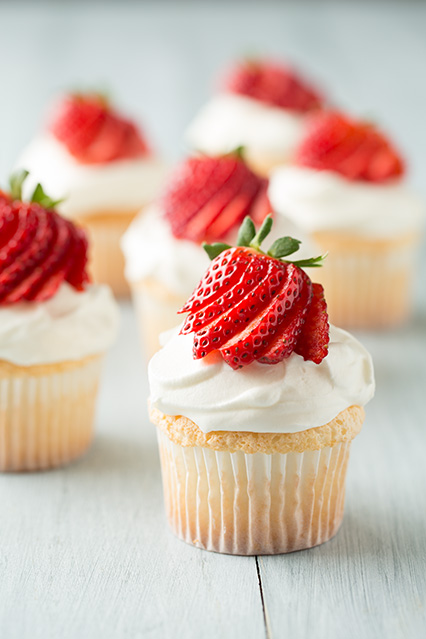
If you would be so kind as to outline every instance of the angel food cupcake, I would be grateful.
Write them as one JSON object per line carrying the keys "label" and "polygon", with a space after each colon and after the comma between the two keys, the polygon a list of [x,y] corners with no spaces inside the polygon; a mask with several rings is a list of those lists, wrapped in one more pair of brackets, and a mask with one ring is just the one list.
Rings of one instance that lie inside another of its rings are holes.
{"label": "angel food cupcake", "polygon": [[124,262],[119,246],[120,238],[136,214],[154,198],[163,179],[165,170],[163,163],[153,154],[142,133],[134,123],[117,113],[103,96],[95,94],[81,95],[67,95],[59,102],[51,115],[48,129],[25,149],[17,165],[30,171],[29,189],[34,189],[37,182],[41,182],[47,190],[58,201],[58,211],[86,228],[90,239],[90,270],[96,282],[108,283],[118,296],[128,294],[128,289],[124,276]]}
{"label": "angel food cupcake", "polygon": [[269,195],[273,208],[290,219],[308,234],[321,251],[328,251],[327,261],[319,276],[325,288],[331,321],[345,326],[369,328],[391,327],[403,323],[410,314],[412,305],[411,294],[416,252],[424,216],[424,205],[404,184],[405,167],[400,155],[386,137],[369,124],[354,121],[339,113],[329,112],[313,116],[308,131],[297,152],[295,165],[278,168],[271,177]]}
{"label": "angel food cupcake", "polygon": [[193,156],[181,163],[170,176],[161,198],[144,215],[137,217],[123,237],[122,246],[126,261],[126,273],[137,309],[142,340],[148,355],[152,355],[159,347],[158,337],[160,333],[176,325],[176,311],[182,306],[196,285],[200,274],[208,266],[208,257],[201,247],[201,241],[217,242],[235,240],[239,226],[245,215],[249,214],[260,223],[271,209],[266,194],[268,184],[266,179],[258,177],[247,166],[237,152],[217,157]]}
{"label": "angel food cupcake", "polygon": [[242,555],[283,553],[308,548],[327,541],[338,531],[343,515],[346,470],[351,442],[361,429],[364,417],[363,407],[374,394],[373,370],[370,355],[351,335],[328,324],[326,306],[321,285],[313,284],[301,267],[318,264],[319,260],[292,262],[278,259],[290,255],[299,245],[289,237],[274,242],[267,254],[260,252],[260,241],[268,234],[268,220],[257,235],[250,220],[245,222],[240,247],[225,249],[216,257],[193,294],[181,310],[190,314],[149,364],[150,418],[157,427],[167,517],[174,533],[185,541],[207,550]]}
{"label": "angel food cupcake", "polygon": [[187,130],[186,139],[192,148],[212,155],[226,153],[239,146],[244,146],[247,160],[254,170],[263,175],[268,175],[273,167],[289,161],[304,132],[307,114],[320,108],[322,104],[322,99],[317,91],[306,82],[293,70],[279,63],[266,60],[250,60],[235,65],[223,79],[218,94],[212,98],[196,117]]}
{"label": "angel food cupcake", "polygon": [[108,288],[89,284],[86,270],[87,242],[83,231],[58,215],[51,207],[52,202],[39,186],[29,202],[23,202],[20,195],[23,174],[12,179],[10,193],[0,192],[0,393],[1,397],[0,424],[0,471],[38,470],[55,467],[69,462],[85,452],[92,439],[95,402],[102,358],[116,334],[118,317],[116,305]]}

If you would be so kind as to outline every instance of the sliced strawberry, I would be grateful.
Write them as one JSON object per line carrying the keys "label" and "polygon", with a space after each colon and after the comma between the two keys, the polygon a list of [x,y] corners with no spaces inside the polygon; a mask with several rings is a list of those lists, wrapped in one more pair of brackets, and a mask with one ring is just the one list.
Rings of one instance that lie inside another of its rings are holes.
{"label": "sliced strawberry", "polygon": [[[89,280],[86,272],[87,256],[87,241],[82,230],[78,229],[69,221],[62,218],[53,210],[44,208],[36,202],[26,203],[19,200],[9,201],[0,198],[0,304],[13,304],[23,300],[34,301],[43,301],[53,296],[64,281],[68,281],[76,290],[82,290],[84,283]],[[48,197],[43,193],[43,198]]]}
{"label": "sliced strawberry", "polygon": [[[261,186],[256,178],[251,180],[246,180],[236,195],[231,200],[211,225],[207,228],[206,241],[215,241],[225,238],[230,232],[234,228],[239,225],[244,218],[251,211],[251,207],[257,196],[258,192]],[[265,217],[267,213],[265,209],[264,213]]]}
{"label": "sliced strawberry", "polygon": [[225,90],[234,93],[241,94],[260,101],[269,105],[302,113],[321,107],[322,100],[317,91],[310,86],[292,70],[282,64],[270,61],[258,61],[254,60],[240,63],[230,70],[224,79],[222,86]]}
{"label": "sliced strawberry", "polygon": [[236,290],[236,298],[228,309],[202,329],[195,333],[193,350],[195,358],[202,358],[212,351],[219,349],[236,334],[240,334],[244,329],[269,303],[280,288],[286,273],[285,267],[276,260],[264,260],[266,269],[257,271],[255,274],[247,272],[243,282]]}
{"label": "sliced strawberry", "polygon": [[[205,240],[214,241],[221,239],[231,230],[240,224],[245,215],[251,215],[254,206],[257,219],[263,220],[270,210],[270,206],[264,194],[266,181],[254,174],[236,154],[230,154],[225,156],[217,157],[200,156],[190,158],[180,165],[170,179],[167,189],[162,198],[162,209],[175,237],[197,242]],[[262,193],[262,198],[257,197]]]}
{"label": "sliced strawberry", "polygon": [[[18,301],[25,295],[26,290],[26,286],[21,287],[21,283],[28,277],[32,275],[35,278],[40,277],[41,272],[37,269],[46,259],[53,246],[56,230],[52,217],[38,205],[34,205],[34,212],[37,217],[37,226],[35,235],[33,240],[29,246],[23,244],[23,250],[16,255],[14,260],[7,268],[3,270],[0,276],[0,300],[4,303],[10,303]],[[19,291],[18,295],[15,295],[15,290]]]}
{"label": "sliced strawberry", "polygon": [[309,307],[302,330],[294,350],[306,360],[310,360],[318,364],[325,358],[328,352],[329,336],[329,324],[327,310],[327,306],[322,285],[315,283],[312,285],[313,289],[312,301]]}
{"label": "sliced strawberry", "polygon": [[[219,270],[210,268],[209,272],[220,287],[220,296],[213,300],[209,298],[207,307],[204,306],[199,310],[190,314],[187,318],[181,330],[182,334],[200,331],[204,327],[213,322],[216,318],[235,306],[240,301],[251,291],[254,286],[258,285],[266,275],[271,267],[268,260],[263,260],[253,252],[253,257],[239,277],[227,279],[222,282],[221,278],[216,279]],[[203,296],[201,289],[199,294]],[[209,277],[206,282],[210,281]]]}
{"label": "sliced strawberry", "polygon": [[113,111],[102,96],[94,94],[67,96],[59,103],[50,123],[50,129],[53,134],[79,162],[86,164],[100,164],[126,158],[132,158],[149,154],[149,149],[141,133],[133,123]]}
{"label": "sliced strawberry", "polygon": [[247,365],[259,358],[267,351],[275,336],[280,325],[291,309],[300,292],[303,282],[303,271],[290,263],[286,269],[286,275],[276,295],[263,312],[259,315],[240,333],[224,345],[220,350],[223,358],[234,369]]}
{"label": "sliced strawberry", "polygon": [[306,166],[319,170],[329,170],[339,173],[348,179],[369,181],[378,183],[397,178],[404,173],[404,164],[399,154],[386,137],[376,130],[369,124],[352,120],[338,112],[322,112],[312,117],[307,133],[296,153],[296,163],[302,166]]}
{"label": "sliced strawberry", "polygon": [[[208,358],[211,353],[219,352],[228,365],[235,369],[247,365],[256,360],[265,364],[275,364],[290,356],[296,347],[314,361],[321,361],[328,336],[328,324],[325,303],[320,285],[314,285],[300,266],[321,266],[322,256],[293,263],[282,259],[298,250],[300,242],[290,237],[281,238],[275,241],[266,254],[259,247],[272,228],[272,218],[268,215],[257,232],[252,219],[246,216],[238,234],[239,247],[227,249],[225,244],[216,243],[205,248],[210,257],[214,259],[199,285],[180,312],[190,312],[181,330],[182,334],[194,333],[193,354],[195,359]],[[312,311],[313,285],[315,289],[315,303]],[[315,345],[316,336],[321,340]]]}
{"label": "sliced strawberry", "polygon": [[198,286],[185,304],[178,312],[179,313],[199,311],[211,304],[238,283],[244,275],[251,262],[257,258],[256,253],[240,247],[233,247],[220,254],[212,263]]}
{"label": "sliced strawberry", "polygon": [[294,349],[301,331],[304,325],[305,319],[312,297],[312,284],[309,277],[304,272],[303,277],[303,282],[299,296],[286,318],[279,328],[278,334],[259,360],[260,363],[275,364],[290,356]]}

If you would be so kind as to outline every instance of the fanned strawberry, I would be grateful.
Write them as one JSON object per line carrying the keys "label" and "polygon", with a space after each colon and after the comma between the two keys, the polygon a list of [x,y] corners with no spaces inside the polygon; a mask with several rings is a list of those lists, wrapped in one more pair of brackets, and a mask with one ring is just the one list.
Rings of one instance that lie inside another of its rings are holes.
{"label": "fanned strawberry", "polygon": [[382,133],[378,131],[370,124],[353,120],[338,112],[321,112],[312,117],[307,132],[296,153],[296,164],[322,170],[334,171],[351,180],[359,180],[379,183],[400,177],[404,172],[404,163],[397,151]]}
{"label": "fanned strawberry", "polygon": [[327,354],[329,341],[329,327],[327,309],[323,286],[315,282],[312,286],[313,290],[312,301],[307,311],[303,331],[300,336],[294,350],[306,360],[310,360],[319,364]]}
{"label": "fanned strawberry", "polygon": [[[266,268],[253,273],[247,272],[242,283],[229,293],[234,293],[234,300],[229,302],[229,307],[221,311],[216,302],[212,310],[217,319],[204,322],[204,328],[196,332],[194,338],[194,354],[196,358],[203,357],[213,350],[219,349],[230,341],[236,333],[239,336],[249,323],[254,320],[276,294],[285,276],[285,270],[280,263],[272,260],[264,260]],[[204,314],[208,316],[209,312]]]}
{"label": "fanned strawberry", "polygon": [[[212,265],[203,277],[198,286],[182,308],[178,313],[191,312],[195,310],[201,310],[213,302],[223,294],[223,287],[229,290],[234,284],[240,281],[249,265],[255,258],[255,254],[248,252],[241,248],[237,247],[232,248],[228,247]],[[187,320],[191,319],[190,315]]]}
{"label": "fanned strawberry", "polygon": [[87,241],[83,231],[57,214],[52,208],[54,204],[44,193],[38,184],[30,203],[21,201],[21,188],[27,173],[23,172],[11,178],[11,196],[7,198],[0,198],[0,304],[13,304],[23,300],[32,301],[43,301],[53,296],[57,291],[62,282],[66,281],[79,291],[89,279],[86,271],[87,257]]}
{"label": "fanned strawberry", "polygon": [[76,94],[65,96],[57,106],[50,124],[50,129],[54,136],[67,147],[68,151],[82,164],[100,164],[122,159],[140,157],[149,154],[148,146],[141,133],[132,122],[113,111],[104,97],[98,94]]}
{"label": "fanned strawberry", "polygon": [[242,332],[227,343],[220,350],[223,358],[232,368],[236,369],[249,364],[256,359],[260,359],[276,336],[280,334],[280,326],[284,327],[284,322],[300,294],[303,280],[302,271],[293,264],[289,264],[286,269],[286,277],[279,290],[266,309],[251,322]]}
{"label": "fanned strawberry", "polygon": [[291,355],[294,350],[300,334],[305,324],[305,319],[311,303],[312,295],[312,283],[306,273],[302,272],[302,279],[300,295],[288,314],[284,330],[280,331],[259,360],[261,363],[272,364],[278,363]]}
{"label": "fanned strawberry", "polygon": [[175,237],[196,242],[205,241],[216,241],[225,237],[232,229],[237,228],[246,215],[252,215],[256,221],[262,222],[270,209],[266,194],[267,180],[256,175],[249,169],[237,152],[219,157],[199,156],[191,157],[182,163],[171,177],[167,188],[162,198],[162,209]]}
{"label": "fanned strawberry", "polygon": [[287,237],[276,240],[266,255],[260,249],[261,243],[271,230],[272,218],[268,216],[257,233],[252,218],[246,217],[238,235],[238,247],[233,248],[221,243],[203,246],[213,261],[193,295],[179,312],[191,311],[181,330],[183,334],[194,333],[193,357],[199,360],[213,351],[219,351],[225,361],[235,370],[256,360],[266,364],[277,364],[295,351],[319,363],[327,353],[328,337],[328,323],[325,302],[318,289],[303,270],[301,266],[319,266],[323,257],[293,262],[281,260],[298,249],[300,241]]}
{"label": "fanned strawberry", "polygon": [[[211,323],[215,317],[224,313],[236,305],[236,300],[242,300],[247,293],[251,291],[254,282],[261,283],[264,278],[269,276],[269,271],[273,268],[266,260],[262,260],[255,252],[244,251],[250,259],[240,259],[240,265],[245,264],[245,268],[236,272],[234,277],[226,276],[225,280],[221,281],[222,275],[221,271],[222,263],[222,255],[228,253],[235,256],[235,248],[221,254],[212,265],[210,271],[213,275],[214,279],[209,278],[200,284],[213,285],[213,290],[209,294],[204,286],[196,291],[197,296],[203,296],[203,306],[188,316],[181,330],[182,334],[200,331],[206,325]],[[216,291],[220,291],[220,296],[215,298]],[[204,312],[205,305],[208,305],[208,311]],[[237,254],[242,253],[240,249]]]}
{"label": "fanned strawberry", "polygon": [[230,92],[245,95],[269,105],[302,113],[320,108],[322,100],[318,93],[292,70],[282,64],[270,61],[247,60],[238,64],[229,71],[222,84],[222,88]]}

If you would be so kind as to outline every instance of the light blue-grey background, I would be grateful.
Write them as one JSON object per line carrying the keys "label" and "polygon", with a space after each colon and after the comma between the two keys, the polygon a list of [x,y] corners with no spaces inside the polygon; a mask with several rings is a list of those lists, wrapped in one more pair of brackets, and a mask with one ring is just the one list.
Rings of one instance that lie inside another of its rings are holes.
{"label": "light blue-grey background", "polygon": [[[0,635],[3,639],[146,638],[287,637],[321,639],[422,639],[426,634],[426,471],[425,456],[426,374],[426,261],[424,251],[416,287],[416,313],[410,325],[392,333],[359,335],[374,355],[378,388],[374,401],[368,406],[365,428],[354,444],[349,472],[345,523],[337,537],[324,546],[294,555],[259,559],[223,557],[193,549],[172,538],[165,526],[154,431],[147,421],[145,403],[148,392],[144,365],[137,349],[135,322],[130,305],[123,305],[121,337],[108,358],[97,418],[98,435],[91,453],[71,467],[51,473],[0,477]],[[183,155],[182,130],[210,93],[215,73],[233,58],[248,53],[270,54],[293,62],[324,87],[337,104],[375,120],[390,132],[409,160],[411,185],[426,197],[426,79],[426,7],[423,3],[349,2],[328,3],[117,3],[0,2],[0,179],[3,183],[18,153],[42,123],[46,105],[57,92],[68,87],[107,87],[121,105],[143,122],[150,140],[171,161]]]}

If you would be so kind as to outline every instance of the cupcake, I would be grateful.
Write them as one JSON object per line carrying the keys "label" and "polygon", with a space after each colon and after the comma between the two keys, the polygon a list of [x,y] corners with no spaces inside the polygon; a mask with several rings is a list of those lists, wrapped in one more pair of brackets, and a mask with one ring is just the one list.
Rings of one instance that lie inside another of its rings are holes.
{"label": "cupcake", "polygon": [[317,245],[319,251],[328,251],[328,260],[318,277],[325,288],[331,321],[346,326],[360,328],[385,328],[399,325],[409,317],[412,307],[411,291],[415,265],[416,248],[420,240],[424,214],[423,204],[404,184],[405,167],[400,155],[389,140],[371,124],[356,121],[338,112],[326,112],[313,116],[306,136],[298,148],[294,166],[284,166],[277,169],[271,177],[269,195],[273,208],[299,226]]}
{"label": "cupcake", "polygon": [[218,94],[205,105],[186,131],[186,139],[191,148],[213,155],[226,153],[239,146],[244,146],[247,160],[254,170],[263,175],[268,176],[273,167],[289,161],[305,130],[306,115],[320,108],[322,104],[322,99],[317,91],[293,70],[280,63],[267,60],[248,60],[237,64],[225,75],[220,85]]}
{"label": "cupcake", "polygon": [[22,154],[17,165],[30,171],[28,193],[40,182],[58,202],[58,210],[64,215],[81,225],[87,230],[90,241],[90,272],[96,282],[109,284],[116,295],[123,296],[129,293],[124,276],[123,258],[119,245],[120,238],[136,214],[153,199],[164,177],[165,169],[163,164],[150,149],[141,130],[132,122],[119,114],[105,98],[97,94],[68,94],[61,99],[51,113],[49,125],[44,133],[32,141]]}
{"label": "cupcake", "polygon": [[118,312],[109,288],[90,284],[86,269],[87,257],[87,243],[85,233],[53,210],[53,204],[39,185],[29,202],[22,202],[21,191],[24,173],[12,179],[10,193],[0,192],[0,392],[2,399],[0,418],[0,471],[25,471],[52,468],[69,462],[83,454],[89,446],[92,438],[95,403],[103,354],[116,336]]}
{"label": "cupcake", "polygon": [[313,284],[301,266],[318,265],[320,258],[290,262],[288,258],[298,247],[298,242],[288,237],[275,241],[267,253],[260,252],[260,243],[268,233],[269,216],[257,235],[251,222],[246,220],[239,247],[225,249],[215,257],[196,290],[181,310],[190,314],[149,363],[150,419],[157,426],[167,518],[174,533],[183,540],[206,550],[243,555],[284,553],[308,548],[327,541],[338,531],[343,515],[346,470],[351,442],[360,430],[364,419],[363,405],[371,399],[374,389],[372,362],[367,352],[349,333],[329,325],[322,285]]}
{"label": "cupcake", "polygon": [[[238,228],[245,215],[251,215],[257,222],[261,222],[271,210],[266,194],[268,184],[267,180],[256,175],[247,167],[239,152],[226,155],[214,157],[200,155],[187,158],[171,174],[162,195],[147,212],[136,218],[124,235],[122,243],[126,264],[126,276],[130,284],[137,312],[140,332],[145,352],[150,357],[159,347],[159,334],[176,326],[176,312],[184,303],[198,282],[199,274],[207,268],[209,260],[201,245],[201,241],[234,243],[237,238]],[[278,232],[282,229],[282,223],[277,221]],[[292,228],[285,222],[285,232]]]}

